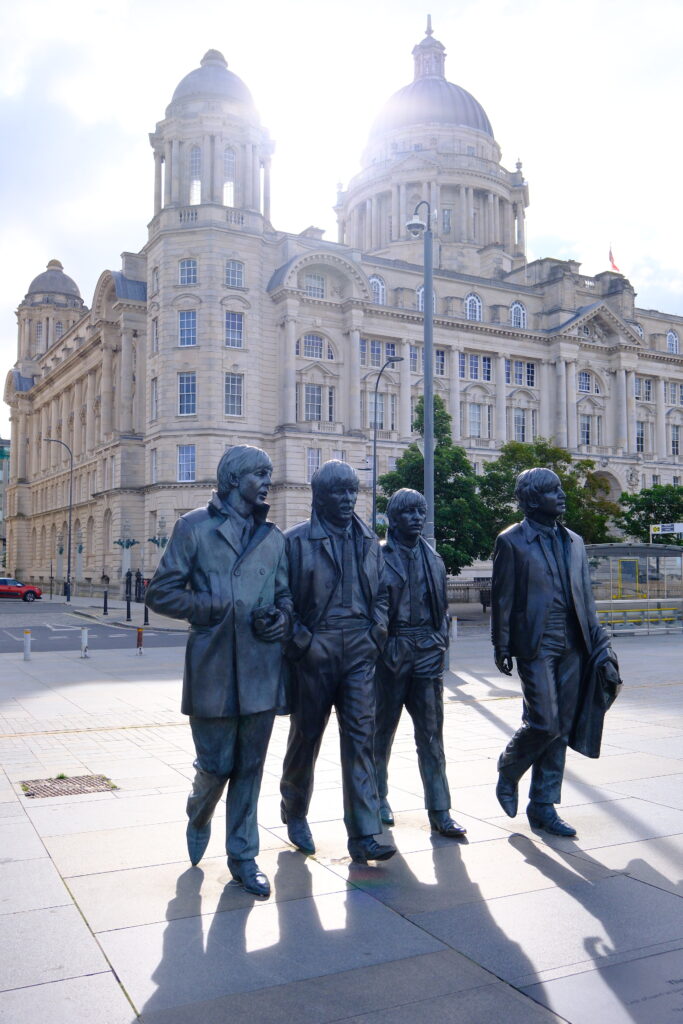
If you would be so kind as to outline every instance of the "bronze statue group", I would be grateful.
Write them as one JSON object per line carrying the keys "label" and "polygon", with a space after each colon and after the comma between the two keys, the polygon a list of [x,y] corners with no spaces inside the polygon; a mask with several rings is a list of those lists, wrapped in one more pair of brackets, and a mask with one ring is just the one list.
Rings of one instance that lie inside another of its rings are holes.
{"label": "bronze statue group", "polygon": [[[344,814],[349,856],[357,864],[391,859],[396,847],[382,840],[383,825],[395,824],[388,798],[388,766],[393,740],[403,708],[411,715],[429,823],[435,833],[458,840],[467,833],[452,817],[443,738],[443,672],[450,635],[444,562],[422,537],[427,505],[419,492],[403,488],[388,500],[388,535],[383,543],[354,512],[359,482],[353,467],[338,461],[327,462],[312,476],[312,517],[283,533],[267,519],[272,463],[263,450],[239,444],[227,450],[218,464],[216,492],[208,505],[179,517],[145,598],[155,612],[189,621],[181,710],[189,717],[196,754],[194,783],[187,802],[187,844],[191,864],[198,865],[209,843],[213,813],[226,787],[226,849],[230,874],[250,893],[267,898],[271,884],[255,862],[259,849],[257,806],[265,758],[276,714],[290,714],[290,728],[281,781],[281,816],[292,844],[305,855],[315,854],[315,841],[308,822],[316,762],[332,708],[339,728]],[[529,823],[554,835],[573,836],[576,831],[557,815],[567,744],[597,757],[604,711],[619,686],[618,666],[596,615],[582,538],[557,523],[565,504],[559,479],[548,469],[533,469],[519,475],[516,494],[526,518],[499,535],[495,546],[492,585],[492,637],[498,670],[510,675],[515,656],[523,694],[523,722],[498,760],[497,798],[508,816],[516,816],[518,780],[531,767]]]}

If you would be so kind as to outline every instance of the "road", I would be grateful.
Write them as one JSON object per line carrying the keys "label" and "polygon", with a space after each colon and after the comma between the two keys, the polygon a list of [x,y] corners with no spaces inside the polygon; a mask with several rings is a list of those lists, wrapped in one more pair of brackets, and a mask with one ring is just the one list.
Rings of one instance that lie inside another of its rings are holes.
{"label": "road", "polygon": [[[37,652],[80,650],[82,628],[88,627],[88,650],[119,649],[134,648],[136,643],[136,631],[130,628],[92,621],[76,614],[63,604],[51,604],[47,601],[28,603],[16,601],[1,601],[0,606],[0,654],[23,651],[24,629],[31,629],[31,650]],[[186,629],[162,631],[150,627],[145,629],[144,645],[148,647],[163,647],[184,646],[188,635]],[[140,620],[142,616],[140,606],[133,605],[135,621]],[[114,614],[117,619],[122,619],[126,613],[116,609]]]}

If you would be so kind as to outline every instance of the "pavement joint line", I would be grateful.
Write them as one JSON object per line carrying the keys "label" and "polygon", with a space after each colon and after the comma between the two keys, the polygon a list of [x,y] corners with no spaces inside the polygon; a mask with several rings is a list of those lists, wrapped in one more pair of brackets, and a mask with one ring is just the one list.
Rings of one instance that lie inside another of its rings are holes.
{"label": "pavement joint line", "polygon": [[159,722],[142,724],[110,726],[95,726],[67,729],[56,729],[28,732],[4,734],[0,734],[0,740],[6,740],[41,736],[77,734],[95,732],[114,732],[130,730],[167,728],[172,727],[186,727],[187,723],[183,721],[177,722]]}

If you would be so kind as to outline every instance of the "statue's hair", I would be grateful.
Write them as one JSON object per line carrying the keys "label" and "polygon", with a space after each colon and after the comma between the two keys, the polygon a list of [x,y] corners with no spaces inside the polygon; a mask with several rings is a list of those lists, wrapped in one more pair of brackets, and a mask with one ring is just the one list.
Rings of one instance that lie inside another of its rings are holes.
{"label": "statue's hair", "polygon": [[264,466],[272,467],[271,461],[266,452],[257,447],[246,445],[235,445],[226,449],[219,462],[217,469],[217,490],[220,497],[224,497],[233,489],[234,485],[230,480],[234,474],[238,479],[247,473],[253,472]]}
{"label": "statue's hair", "polygon": [[340,480],[352,480],[358,489],[359,483],[359,478],[352,466],[339,460],[331,460],[326,462],[314,472],[311,481],[313,507],[318,508],[331,488]]}
{"label": "statue's hair", "polygon": [[538,506],[541,495],[553,489],[561,481],[555,472],[546,468],[537,467],[526,470],[519,474],[516,480],[515,495],[519,505],[526,514],[532,511]]}
{"label": "statue's hair", "polygon": [[426,510],[426,499],[419,491],[409,488],[400,488],[390,497],[386,511],[390,526],[394,525],[399,514],[407,508],[416,506],[420,506]]}

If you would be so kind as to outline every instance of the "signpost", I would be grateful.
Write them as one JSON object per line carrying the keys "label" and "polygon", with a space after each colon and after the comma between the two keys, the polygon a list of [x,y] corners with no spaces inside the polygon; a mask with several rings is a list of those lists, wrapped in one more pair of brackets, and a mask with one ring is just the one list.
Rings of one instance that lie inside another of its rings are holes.
{"label": "signpost", "polygon": [[672,535],[683,534],[683,523],[666,523],[662,524],[654,524],[649,527],[650,539],[650,543],[654,542],[652,538],[667,535]]}

